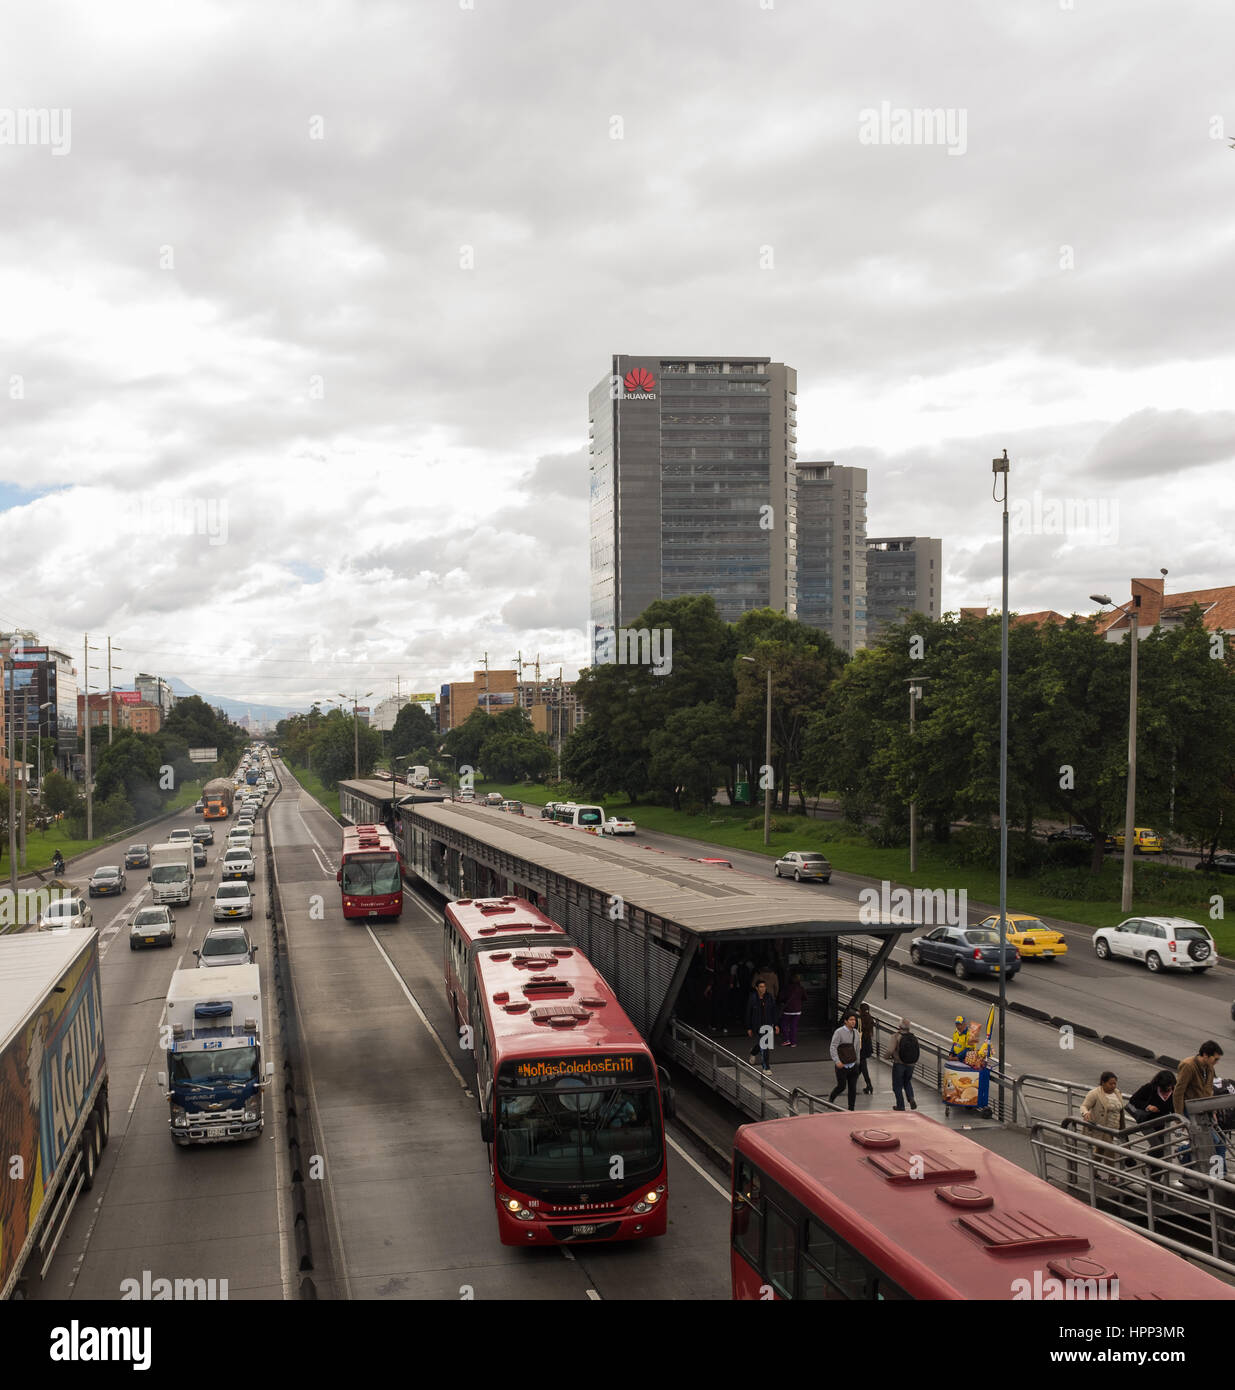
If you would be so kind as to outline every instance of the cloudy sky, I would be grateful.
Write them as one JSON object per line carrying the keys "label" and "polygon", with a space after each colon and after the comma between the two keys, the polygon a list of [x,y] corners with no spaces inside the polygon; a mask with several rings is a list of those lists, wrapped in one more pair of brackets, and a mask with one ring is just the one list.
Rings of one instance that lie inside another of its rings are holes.
{"label": "cloudy sky", "polygon": [[1007,448],[1013,465],[1012,607],[1074,609],[1095,589],[1126,596],[1128,577],[1169,569],[1168,592],[1235,582],[1235,351],[1232,258],[1235,247],[1235,10],[1223,0],[877,0],[441,0],[106,4],[44,2],[23,7],[0,49],[0,555],[0,624],[28,626],[72,651],[110,633],[128,663],[214,693],[291,706],[341,691],[423,690],[537,653],[553,674],[584,659],[587,610],[587,393],[616,353],[772,356],[799,370],[799,456],[869,468],[869,532],[943,537],[945,608],[999,602],[999,509],[991,499],[990,459]]}

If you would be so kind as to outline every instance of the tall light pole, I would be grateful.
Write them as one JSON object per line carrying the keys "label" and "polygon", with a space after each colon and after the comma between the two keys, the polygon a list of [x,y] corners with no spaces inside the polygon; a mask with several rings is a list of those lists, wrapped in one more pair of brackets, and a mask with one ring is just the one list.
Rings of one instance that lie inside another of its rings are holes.
{"label": "tall light pole", "polygon": [[[1130,621],[1130,678],[1127,773],[1124,840],[1121,895],[1121,911],[1129,914],[1132,905],[1134,824],[1135,816],[1138,684],[1139,616],[1141,595],[1133,595],[1127,614]],[[1109,605],[1112,601],[1108,595],[1089,595],[1093,601]]]}
{"label": "tall light pole", "polygon": [[[916,704],[922,697],[921,684],[931,678],[927,677],[908,678],[910,709],[910,729],[911,747],[916,737]],[[910,803],[910,855],[909,866],[911,874],[917,871],[917,826],[916,781],[915,783],[915,793]]]}
{"label": "tall light pole", "polygon": [[350,696],[340,692],[340,698],[345,702],[350,700],[353,704],[354,748],[354,777],[359,780],[358,726],[358,702],[360,698],[369,698],[374,692],[367,692],[362,695],[357,693]]}
{"label": "tall light pole", "polygon": [[[772,673],[770,663],[766,673],[765,759],[764,772],[764,832],[763,842],[766,847],[770,842],[771,803],[773,793],[772,780]],[[757,665],[756,659],[749,656],[742,656],[738,659]]]}
{"label": "tall light pole", "polygon": [[89,673],[91,669],[88,660],[89,652],[98,649],[90,646],[87,633],[83,636],[83,678],[85,685],[84,712],[85,720],[85,771],[87,814],[86,837],[89,842],[93,837],[92,782],[91,747],[91,724],[89,698]]}
{"label": "tall light pole", "polygon": [[[38,770],[38,784],[40,795],[40,803],[42,806],[42,783],[43,779],[42,762],[42,737],[40,732],[37,744]],[[41,715],[44,710],[55,708],[55,701],[47,701],[38,706],[40,718],[39,725],[41,731]]]}
{"label": "tall light pole", "polygon": [[114,703],[112,681],[112,652],[123,650],[117,647],[113,649],[111,636],[107,638],[108,648],[108,744],[111,745],[113,738],[113,711]]}
{"label": "tall light pole", "polygon": [[[1000,1075],[998,1113],[1002,1122],[1005,1114],[1006,1033],[1007,927],[1007,767],[1008,745],[1008,672],[1009,528],[1008,489],[1010,466],[1006,449],[1001,458],[992,460],[994,501],[1002,501],[1002,600],[1001,626],[999,809],[1000,833],[999,902],[999,932],[1000,954],[998,1018],[998,1052]],[[998,494],[1000,476],[1003,482],[1002,498]]]}
{"label": "tall light pole", "polygon": [[8,731],[6,741],[7,765],[7,777],[9,792],[8,826],[9,834],[10,882],[15,901],[17,890],[17,847],[16,798],[14,746],[15,742],[14,717],[15,660],[11,645],[6,645],[3,652],[3,663],[8,672],[8,698],[6,707]]}

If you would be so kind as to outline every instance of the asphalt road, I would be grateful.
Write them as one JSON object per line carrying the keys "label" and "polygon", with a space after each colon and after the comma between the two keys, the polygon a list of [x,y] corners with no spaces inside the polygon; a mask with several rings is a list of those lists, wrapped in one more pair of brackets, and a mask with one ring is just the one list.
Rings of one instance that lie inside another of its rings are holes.
{"label": "asphalt road", "polygon": [[[168,1107],[155,1078],[167,1065],[158,1038],[172,971],[197,965],[192,954],[213,922],[210,909],[230,818],[215,824],[215,843],[207,847],[208,865],[197,869],[191,905],[175,908],[176,938],[170,947],[129,949],[128,924],[136,908],[150,903],[147,870],[127,870],[127,890],[117,899],[92,899],[100,942],[105,1048],[108,1062],[111,1130],[92,1192],[82,1194],[45,1280],[29,1284],[31,1299],[120,1299],[128,1279],[213,1279],[218,1297],[281,1300],[292,1287],[280,1216],[279,1119],[277,1108],[268,1106],[265,1133],[250,1142],[178,1148],[168,1136]],[[263,863],[264,836],[260,816],[254,842],[257,867],[254,920],[249,925],[262,975],[265,1037],[270,1044],[270,1001],[265,966],[270,951]],[[68,878],[84,887],[95,866],[123,862],[124,844],[96,851],[74,862]],[[163,830],[200,822],[190,809],[168,819]],[[142,833],[152,844],[161,842],[152,828]],[[264,1060],[280,1061],[267,1049]]]}
{"label": "asphalt road", "polygon": [[[1068,955],[1053,962],[1027,960],[1007,985],[1007,995],[1057,1018],[1095,1028],[1100,1037],[1115,1037],[1150,1049],[1157,1055],[1176,1057],[1192,1055],[1201,1041],[1212,1037],[1228,1050],[1230,1071],[1235,1075],[1235,1030],[1230,1011],[1235,992],[1235,971],[1221,964],[1201,975],[1173,970],[1151,975],[1144,966],[1126,961],[1099,961],[1092,949],[1092,929],[1044,919],[1066,935]],[[1060,1033],[1058,1027],[1009,1014],[1007,1059],[1012,1072],[1031,1072],[1090,1084],[1108,1067],[1139,1083],[1157,1069],[1152,1062],[1139,1062],[1094,1042]],[[956,980],[941,967],[924,967],[937,981],[915,979],[893,968],[887,972],[887,1009],[906,1014],[934,1032],[950,1034],[952,1018],[962,1010],[970,1019],[986,1009],[958,993]],[[729,859],[737,870],[763,877],[772,876],[772,861],[749,851],[722,849],[670,835],[641,831],[634,841],[687,856],[716,855]],[[801,893],[827,895],[857,904],[858,891],[877,881],[837,871],[829,884],[781,882]],[[911,929],[900,939],[892,958],[908,965],[911,939],[929,928]],[[976,923],[996,909],[970,901],[967,919]],[[992,980],[971,980],[970,985],[992,994],[999,988]],[[871,1003],[884,1004],[883,982],[875,990]]]}
{"label": "asphalt road", "polygon": [[333,820],[284,773],[285,791],[271,811],[270,827],[311,1090],[346,1290],[354,1298],[400,1299],[521,1298],[564,1300],[729,1298],[728,1191],[685,1132],[670,1124],[669,1232],[657,1241],[521,1250],[499,1244],[486,1147],[481,1143],[468,1056],[459,1047],[442,989],[440,914],[410,892],[398,923],[370,923],[342,918],[335,879],[340,831]]}

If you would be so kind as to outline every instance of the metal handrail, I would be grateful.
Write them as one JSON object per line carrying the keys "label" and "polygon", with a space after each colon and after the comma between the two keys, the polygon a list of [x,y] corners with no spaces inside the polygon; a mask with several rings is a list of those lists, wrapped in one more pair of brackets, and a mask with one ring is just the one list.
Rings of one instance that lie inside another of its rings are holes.
{"label": "metal handrail", "polygon": [[1227,1179],[1174,1160],[1174,1145],[1182,1140],[1190,1145],[1196,1139],[1184,1117],[1172,1116],[1119,1131],[1105,1130],[1071,1117],[1064,1123],[1037,1122],[1031,1126],[1030,1141],[1038,1176],[1179,1254],[1235,1276],[1235,1185]]}

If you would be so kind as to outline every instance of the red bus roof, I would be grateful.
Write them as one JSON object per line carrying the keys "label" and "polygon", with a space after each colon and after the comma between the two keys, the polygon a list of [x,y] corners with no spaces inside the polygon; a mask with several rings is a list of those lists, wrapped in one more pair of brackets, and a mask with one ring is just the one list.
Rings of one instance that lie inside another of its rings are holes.
{"label": "red bus roof", "polygon": [[344,826],[343,833],[342,852],[345,856],[349,854],[383,852],[398,853],[398,846],[393,836],[384,826],[373,825]]}
{"label": "red bus roof", "polygon": [[525,899],[511,896],[482,899],[462,899],[447,904],[445,913],[469,943],[518,932],[533,932],[564,937],[566,933],[564,929]]}
{"label": "red bus roof", "polygon": [[1234,1289],[1153,1242],[940,1123],[922,1115],[870,1111],[859,1120],[853,1113],[798,1116],[742,1126],[736,1134],[735,1150],[751,1157],[764,1172],[915,1298],[1013,1299],[1013,1280],[1090,1279],[1119,1277],[1118,1298],[1234,1299]]}
{"label": "red bus roof", "polygon": [[594,1049],[631,1052],[650,1057],[649,1049],[618,1003],[613,991],[578,947],[567,943],[564,929],[522,898],[509,898],[462,900],[449,904],[446,911],[468,941],[480,942],[517,933],[544,933],[544,941],[478,952],[475,964],[496,1062],[518,1057],[581,1053]]}

